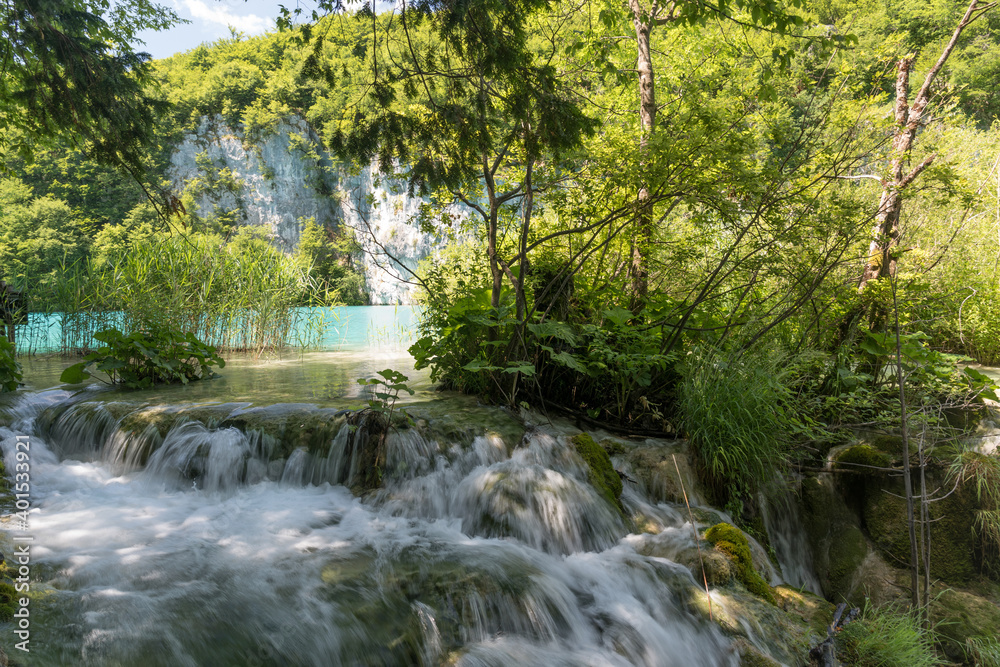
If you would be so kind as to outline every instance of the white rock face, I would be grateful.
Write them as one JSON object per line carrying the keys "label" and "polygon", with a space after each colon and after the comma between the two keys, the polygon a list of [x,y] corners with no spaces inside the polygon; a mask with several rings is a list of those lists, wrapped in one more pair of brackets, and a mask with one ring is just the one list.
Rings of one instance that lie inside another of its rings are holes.
{"label": "white rock face", "polygon": [[280,122],[274,133],[252,142],[247,140],[242,131],[228,127],[221,117],[204,118],[196,133],[187,134],[172,156],[168,176],[176,192],[188,191],[195,195],[199,216],[232,213],[239,224],[265,227],[272,242],[286,253],[296,249],[305,219],[314,218],[318,224],[334,227],[345,224],[353,228],[365,252],[361,260],[372,305],[413,303],[413,286],[404,282],[413,278],[406,269],[415,269],[418,262],[444,243],[442,235],[423,233],[409,221],[419,210],[422,200],[378,177],[370,166],[358,172],[333,162],[323,148],[320,139],[304,119],[293,117]]}

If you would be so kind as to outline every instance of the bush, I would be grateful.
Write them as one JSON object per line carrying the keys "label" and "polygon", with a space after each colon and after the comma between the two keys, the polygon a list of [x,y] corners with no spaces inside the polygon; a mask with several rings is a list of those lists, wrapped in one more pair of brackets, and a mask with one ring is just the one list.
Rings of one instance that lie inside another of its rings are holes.
{"label": "bush", "polygon": [[113,383],[118,383],[133,389],[144,388],[157,384],[180,382],[186,385],[189,381],[214,377],[211,367],[216,364],[221,368],[225,366],[225,361],[216,354],[216,349],[198,340],[192,333],[164,330],[149,333],[133,332],[127,335],[114,328],[95,333],[93,338],[107,345],[87,355],[84,361],[66,368],[60,378],[63,383],[79,383],[90,377],[89,367],[107,373]]}
{"label": "bush", "polygon": [[14,391],[20,386],[22,378],[21,367],[19,363],[15,360],[15,346],[4,336],[0,335],[0,393]]}
{"label": "bush", "polygon": [[876,609],[867,605],[860,619],[845,626],[838,636],[837,642],[840,660],[855,667],[928,667],[945,664],[933,651],[934,638],[933,633],[923,630],[917,616],[891,608]]}

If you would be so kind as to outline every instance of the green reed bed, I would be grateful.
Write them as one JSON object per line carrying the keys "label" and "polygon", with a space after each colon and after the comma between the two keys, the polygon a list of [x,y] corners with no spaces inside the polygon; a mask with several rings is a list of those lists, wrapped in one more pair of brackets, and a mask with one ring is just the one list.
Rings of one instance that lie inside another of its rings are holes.
{"label": "green reed bed", "polygon": [[[51,285],[28,290],[31,310],[35,312],[18,343],[20,353],[31,353],[47,347],[48,351],[72,354],[94,349],[93,333],[112,327],[124,330],[171,330],[189,333],[220,350],[257,353],[286,346],[294,334],[296,345],[306,346],[319,340],[323,327],[310,325],[310,314],[301,307],[313,291],[310,277],[293,259],[280,252],[259,235],[241,234],[228,244],[218,235],[194,234],[152,235],[109,257],[88,258],[65,267]],[[57,341],[49,330],[56,320],[60,326]],[[299,329],[315,334],[304,338]]]}

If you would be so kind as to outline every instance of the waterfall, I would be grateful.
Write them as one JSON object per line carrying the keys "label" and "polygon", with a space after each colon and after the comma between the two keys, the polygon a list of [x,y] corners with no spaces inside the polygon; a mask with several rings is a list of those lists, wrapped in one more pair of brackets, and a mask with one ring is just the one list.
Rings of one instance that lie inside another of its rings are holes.
{"label": "waterfall", "polygon": [[780,568],[781,576],[785,583],[800,589],[804,589],[822,597],[823,590],[813,567],[813,559],[808,540],[796,499],[791,491],[782,483],[769,499],[761,496],[759,502],[766,531]]}
{"label": "waterfall", "polygon": [[651,667],[739,665],[739,653],[699,605],[700,587],[680,557],[694,548],[690,523],[679,507],[649,499],[635,486],[622,495],[627,507],[642,507],[660,523],[658,534],[630,535],[629,521],[587,483],[588,469],[565,435],[538,426],[518,437],[490,425],[511,420],[493,408],[442,409],[437,403],[422,417],[399,425],[385,438],[381,488],[351,494],[370,464],[366,449],[379,430],[370,412],[322,411],[322,438],[303,435],[305,409],[249,409],[243,404],[133,406],[65,392],[24,393],[8,411],[8,427],[0,427],[0,442],[8,466],[13,464],[18,435],[31,441],[32,506],[30,524],[38,561],[32,612],[34,645],[26,664],[241,665],[647,665]]}

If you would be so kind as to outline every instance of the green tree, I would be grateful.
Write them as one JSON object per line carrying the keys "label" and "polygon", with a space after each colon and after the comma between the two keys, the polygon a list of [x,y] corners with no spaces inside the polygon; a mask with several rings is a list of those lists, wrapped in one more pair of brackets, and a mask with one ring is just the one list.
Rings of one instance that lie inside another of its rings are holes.
{"label": "green tree", "polygon": [[7,163],[11,153],[24,159],[30,158],[35,143],[61,138],[86,147],[87,153],[102,163],[119,165],[134,175],[142,173],[144,152],[151,140],[156,115],[166,107],[145,86],[150,77],[149,55],[134,50],[137,32],[145,28],[163,29],[179,21],[174,12],[145,0],[126,0],[111,7],[105,2],[54,0],[14,0],[0,7],[0,21],[4,38],[0,44],[0,60],[6,63],[0,81],[0,126],[6,158],[0,153],[0,162]]}
{"label": "green tree", "polygon": [[0,273],[0,277],[6,282],[30,289],[57,279],[57,272],[61,266],[71,264],[84,255],[87,245],[81,226],[66,203],[51,197],[34,197],[30,187],[15,179],[5,179],[0,182]]}

